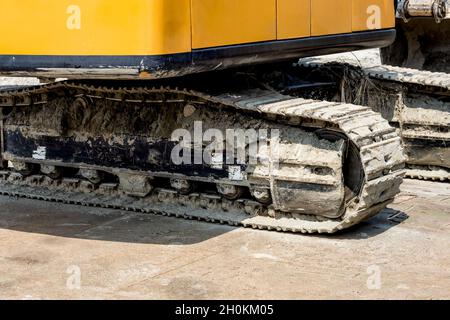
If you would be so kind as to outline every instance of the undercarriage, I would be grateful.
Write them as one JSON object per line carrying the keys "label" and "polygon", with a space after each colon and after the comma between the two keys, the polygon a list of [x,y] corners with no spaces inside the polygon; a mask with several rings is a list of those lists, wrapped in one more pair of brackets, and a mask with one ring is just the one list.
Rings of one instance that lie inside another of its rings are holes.
{"label": "undercarriage", "polygon": [[[268,76],[277,73],[278,66],[262,75],[258,72],[227,72],[151,82],[87,81],[66,81],[0,92],[0,104],[2,111],[2,164],[0,194],[153,213],[270,230],[309,233],[333,233],[356,224],[376,214],[394,199],[403,180],[404,156],[400,138],[393,127],[376,112],[367,107],[344,103],[300,98],[283,93],[288,88],[274,89]],[[244,137],[236,135],[230,139],[224,138],[229,129],[247,133]],[[204,140],[196,139],[200,127]],[[174,155],[184,159],[179,164],[174,159]],[[242,148],[248,153],[239,157]],[[183,135],[174,136],[181,128]],[[320,85],[314,83],[298,86]]]}

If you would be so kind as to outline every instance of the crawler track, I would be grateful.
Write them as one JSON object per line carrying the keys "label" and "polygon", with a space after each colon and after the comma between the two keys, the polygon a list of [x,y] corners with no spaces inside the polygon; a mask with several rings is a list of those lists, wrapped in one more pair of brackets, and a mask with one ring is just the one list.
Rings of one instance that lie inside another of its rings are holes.
{"label": "crawler track", "polygon": [[[26,177],[5,168],[0,174],[0,194],[16,197],[21,197],[76,204],[158,214],[261,229],[300,233],[333,233],[354,225],[376,214],[392,201],[398,191],[404,175],[404,157],[400,138],[392,127],[378,114],[369,108],[350,104],[318,101],[292,97],[268,90],[258,89],[218,92],[211,94],[202,93],[194,89],[182,90],[169,87],[148,87],[138,86],[129,88],[97,86],[91,83],[69,81],[11,91],[0,92],[0,108],[27,108],[47,104],[56,96],[88,97],[89,99],[137,104],[146,107],[152,104],[176,104],[190,102],[199,105],[213,105],[219,110],[229,110],[287,126],[321,134],[324,140],[336,134],[353,146],[360,163],[353,169],[360,168],[360,185],[352,187],[352,181],[346,181],[346,188],[351,190],[352,196],[346,197],[342,214],[334,219],[307,212],[301,213],[291,213],[278,209],[284,195],[279,187],[285,183],[294,183],[298,185],[314,185],[333,186],[337,183],[343,183],[342,178],[334,176],[320,176],[304,171],[308,165],[314,165],[327,159],[314,159],[307,154],[294,158],[282,155],[279,169],[270,169],[266,173],[252,174],[260,179],[269,181],[272,192],[273,204],[264,205],[246,196],[234,201],[227,200],[210,190],[183,195],[173,190],[158,187],[146,198],[131,197],[125,194],[120,183],[93,184],[78,177],[51,179],[41,174],[36,174]],[[4,159],[12,161],[17,160],[54,165],[46,160],[20,159],[7,151],[3,155]],[[100,168],[83,163],[83,167],[95,170]],[[170,179],[170,172],[164,175]],[[348,171],[353,168],[347,164]],[[285,149],[298,147],[294,145]],[[346,176],[354,176],[347,172]]]}
{"label": "crawler track", "polygon": [[378,112],[400,131],[408,158],[407,177],[429,180],[450,181],[450,75],[445,73],[439,73],[389,66],[368,66],[362,67],[333,61],[333,58],[312,58],[302,60],[301,67],[306,68],[314,80],[321,78],[328,72],[337,84],[336,95],[332,98],[341,101],[351,101],[358,104],[370,106],[374,111]]}

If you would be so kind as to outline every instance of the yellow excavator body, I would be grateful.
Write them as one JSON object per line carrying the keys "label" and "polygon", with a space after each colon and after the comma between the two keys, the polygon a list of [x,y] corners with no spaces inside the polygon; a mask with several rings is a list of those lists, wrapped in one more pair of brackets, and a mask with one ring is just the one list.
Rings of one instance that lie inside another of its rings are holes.
{"label": "yellow excavator body", "polygon": [[100,0],[3,0],[0,5],[0,27],[2,31],[0,42],[0,71],[24,71],[58,69],[61,74],[67,69],[84,69],[79,72],[68,72],[70,77],[80,77],[88,69],[110,69],[109,75],[116,73],[131,76],[152,74],[156,77],[179,74],[168,71],[190,69],[186,72],[206,70],[234,65],[301,57],[330,52],[385,46],[394,40],[394,3],[390,0],[135,0],[122,1]]}

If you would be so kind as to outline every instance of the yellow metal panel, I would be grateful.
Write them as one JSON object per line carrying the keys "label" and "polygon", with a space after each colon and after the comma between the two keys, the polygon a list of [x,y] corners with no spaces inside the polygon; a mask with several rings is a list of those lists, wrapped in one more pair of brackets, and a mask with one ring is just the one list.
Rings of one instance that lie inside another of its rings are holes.
{"label": "yellow metal panel", "polygon": [[38,55],[152,55],[185,52],[191,51],[190,23],[190,0],[129,0],[123,1],[97,0],[0,0],[0,53],[17,55],[21,54]]}
{"label": "yellow metal panel", "polygon": [[395,25],[395,20],[394,1],[390,0],[353,0],[353,31],[361,31],[365,30],[378,29],[393,28]]}
{"label": "yellow metal panel", "polygon": [[272,40],[276,40],[276,0],[192,0],[192,46],[194,49],[246,43]]}
{"label": "yellow metal panel", "polygon": [[[313,36],[333,34],[350,33],[352,30],[352,0],[311,0],[311,32]],[[358,1],[360,0],[353,0]]]}
{"label": "yellow metal panel", "polygon": [[278,0],[277,19],[277,35],[278,39],[286,39],[306,37],[310,36],[311,32],[311,0]]}

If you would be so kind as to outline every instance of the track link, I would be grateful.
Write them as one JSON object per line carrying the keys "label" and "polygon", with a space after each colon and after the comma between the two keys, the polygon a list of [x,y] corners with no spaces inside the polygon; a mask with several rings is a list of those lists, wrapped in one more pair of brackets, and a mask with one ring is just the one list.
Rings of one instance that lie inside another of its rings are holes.
{"label": "track link", "polygon": [[[25,107],[47,103],[53,93],[78,95],[91,98],[143,104],[159,102],[154,100],[155,95],[161,98],[160,102],[169,103],[173,97],[177,97],[174,102],[187,101],[195,101],[200,104],[210,104],[244,113],[303,128],[330,130],[342,134],[348,141],[356,146],[364,176],[363,183],[357,193],[346,201],[344,213],[338,218],[327,218],[307,213],[303,214],[282,212],[249,199],[241,199],[234,201],[226,200],[216,194],[202,193],[192,193],[188,195],[182,195],[173,190],[157,189],[146,198],[139,199],[125,195],[121,190],[120,185],[101,185],[97,188],[84,181],[69,179],[53,180],[37,174],[27,178],[7,170],[0,173],[0,194],[16,197],[21,197],[89,206],[110,208],[158,214],[261,229],[300,233],[333,233],[350,227],[376,214],[392,201],[398,192],[404,176],[404,158],[401,139],[387,121],[369,108],[356,105],[296,98],[268,90],[256,89],[230,93],[206,94],[193,90],[181,90],[168,87],[153,88],[139,87],[129,88],[101,87],[81,82],[68,81],[13,91],[0,92],[0,107]],[[311,183],[314,178],[305,173],[305,159],[293,159],[283,156],[278,170],[261,173],[261,177],[269,179],[273,188],[272,196],[275,204],[278,200],[276,182],[284,179],[288,181],[295,179],[300,183]]]}

